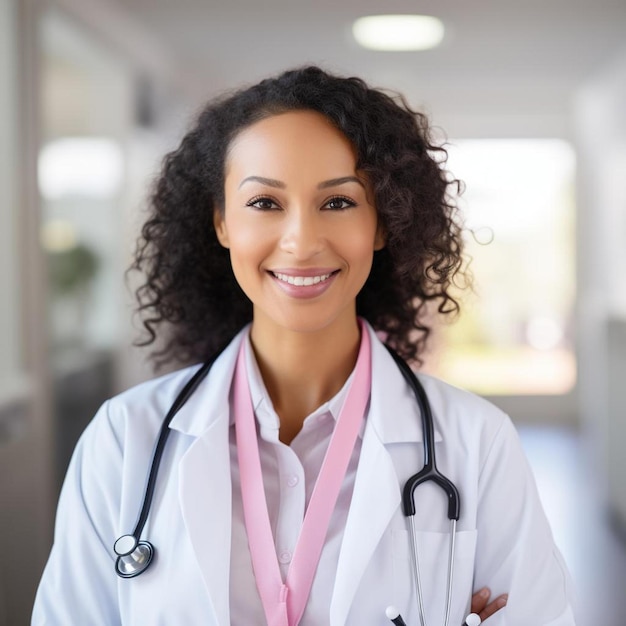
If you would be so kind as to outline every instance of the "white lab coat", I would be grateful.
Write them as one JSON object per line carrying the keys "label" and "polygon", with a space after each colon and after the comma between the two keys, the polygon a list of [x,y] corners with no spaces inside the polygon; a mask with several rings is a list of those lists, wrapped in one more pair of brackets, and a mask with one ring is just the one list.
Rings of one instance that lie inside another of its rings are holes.
{"label": "white lab coat", "polygon": [[[55,542],[39,588],[33,614],[33,625],[129,626],[228,625],[231,507],[229,443],[229,390],[241,333],[213,365],[211,372],[172,421],[150,515],[142,536],[155,545],[156,557],[148,570],[135,579],[120,579],[114,572],[113,541],[134,528],[159,427],[173,400],[194,370],[194,366],[140,385],[106,402],[84,433],[76,449],[66,477],[58,508]],[[469,611],[471,592],[487,584],[494,594],[509,592],[508,606],[486,621],[490,626],[570,626],[574,624],[570,578],[555,545],[515,430],[507,416],[484,400],[428,376],[420,375],[435,415],[437,466],[455,483],[462,497],[456,546],[451,625],[458,626]],[[423,465],[421,422],[413,394],[371,327],[373,371],[370,408],[363,435],[361,456],[337,570],[323,575],[336,575],[328,623],[332,626],[386,626],[385,607],[396,604],[408,625],[419,623],[411,573],[409,536],[401,508],[401,485]],[[420,567],[428,626],[443,624],[448,548],[448,524],[444,495],[428,483],[416,490]]]}

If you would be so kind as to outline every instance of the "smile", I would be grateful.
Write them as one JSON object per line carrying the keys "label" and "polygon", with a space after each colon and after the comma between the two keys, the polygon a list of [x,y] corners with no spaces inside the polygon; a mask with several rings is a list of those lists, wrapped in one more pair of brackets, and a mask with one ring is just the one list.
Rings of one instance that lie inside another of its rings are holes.
{"label": "smile", "polygon": [[295,286],[309,286],[318,284],[327,280],[331,277],[333,273],[329,273],[315,276],[295,276],[272,272],[273,275],[279,280]]}

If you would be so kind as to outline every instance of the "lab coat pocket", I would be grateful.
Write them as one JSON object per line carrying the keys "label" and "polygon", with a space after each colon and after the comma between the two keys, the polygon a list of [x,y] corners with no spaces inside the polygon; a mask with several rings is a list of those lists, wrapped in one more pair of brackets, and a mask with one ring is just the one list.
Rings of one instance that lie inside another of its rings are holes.
{"label": "lab coat pocket", "polygon": [[[441,623],[445,615],[450,537],[448,533],[417,531],[418,560],[425,614],[427,623]],[[476,544],[476,530],[457,531],[455,541],[450,624],[461,624],[469,612],[473,582],[473,574]],[[408,623],[419,623],[416,586],[413,578],[411,556],[411,537],[408,530],[393,530],[394,589],[397,594],[395,602]]]}

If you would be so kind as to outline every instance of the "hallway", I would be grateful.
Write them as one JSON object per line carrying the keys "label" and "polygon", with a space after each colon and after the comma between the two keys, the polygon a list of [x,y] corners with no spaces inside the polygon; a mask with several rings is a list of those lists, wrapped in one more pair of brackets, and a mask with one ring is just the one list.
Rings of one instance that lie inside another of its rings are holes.
{"label": "hallway", "polygon": [[519,426],[518,430],[524,447],[536,477],[541,497],[552,526],[556,541],[570,569],[578,592],[580,626],[626,626],[626,543],[611,526],[608,513],[601,505],[599,490],[594,480],[594,473],[585,441],[576,431],[564,428],[536,426]]}

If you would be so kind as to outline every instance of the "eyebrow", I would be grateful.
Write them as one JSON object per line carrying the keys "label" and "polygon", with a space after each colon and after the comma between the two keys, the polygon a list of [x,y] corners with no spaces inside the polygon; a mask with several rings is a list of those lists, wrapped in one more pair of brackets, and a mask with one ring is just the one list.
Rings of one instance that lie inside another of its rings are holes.
{"label": "eyebrow", "polygon": [[324,189],[344,184],[350,182],[355,182],[364,188],[364,186],[361,180],[355,176],[346,176],[342,177],[328,180],[323,182],[318,185],[318,189]]}
{"label": "eyebrow", "polygon": [[274,179],[257,176],[249,176],[243,180],[240,184],[238,188],[241,188],[245,183],[250,182],[258,182],[268,186],[282,189],[286,188],[286,184],[284,182]]}
{"label": "eyebrow", "polygon": [[[364,186],[361,180],[355,176],[347,176],[338,178],[326,180],[318,184],[317,189],[325,189],[351,182],[355,182],[364,188]],[[287,185],[283,182],[278,180],[259,176],[249,176],[241,182],[238,188],[241,188],[246,182],[258,182],[265,185],[276,188],[285,189]]]}

